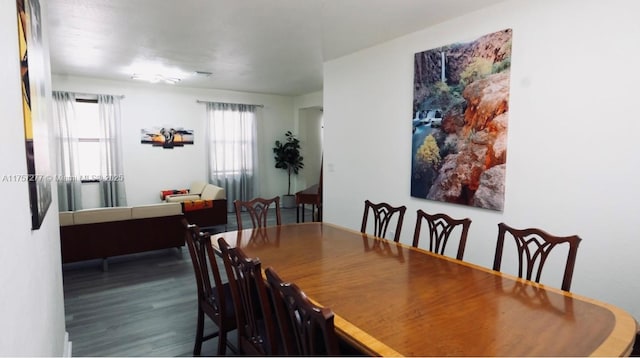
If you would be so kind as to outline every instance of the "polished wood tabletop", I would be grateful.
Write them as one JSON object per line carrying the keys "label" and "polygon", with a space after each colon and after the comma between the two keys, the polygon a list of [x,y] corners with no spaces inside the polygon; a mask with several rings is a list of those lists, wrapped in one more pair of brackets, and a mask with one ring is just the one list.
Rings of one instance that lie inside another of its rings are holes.
{"label": "polished wood tabletop", "polygon": [[383,356],[620,356],[630,354],[637,328],[636,320],[623,310],[611,305],[470,264],[326,223],[301,223],[256,230],[249,229],[212,235],[212,244],[217,248],[217,238],[222,237],[231,245],[241,247],[248,256],[260,258],[263,268],[273,267],[284,280],[295,282],[313,301],[334,311],[336,328],[342,337],[369,354]]}

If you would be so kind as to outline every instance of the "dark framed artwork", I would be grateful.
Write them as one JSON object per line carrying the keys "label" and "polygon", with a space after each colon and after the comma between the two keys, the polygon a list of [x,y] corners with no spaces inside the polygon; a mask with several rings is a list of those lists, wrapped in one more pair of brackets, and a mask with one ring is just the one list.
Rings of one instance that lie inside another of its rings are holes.
{"label": "dark framed artwork", "polygon": [[45,113],[45,106],[47,95],[45,87],[48,71],[48,66],[43,49],[42,41],[41,14],[39,0],[16,0],[19,38],[19,53],[22,88],[23,120],[24,124],[27,170],[24,180],[28,185],[30,206],[33,230],[39,229],[50,205],[52,200],[51,187],[51,177],[49,171],[49,137]]}
{"label": "dark framed artwork", "polygon": [[168,127],[158,127],[151,129],[141,129],[141,144],[150,144],[153,146],[160,146],[164,148],[171,149],[175,147],[181,147],[187,144],[194,144],[194,139],[193,130],[188,130],[181,128],[166,126]]}
{"label": "dark framed artwork", "polygon": [[411,197],[427,199],[503,211],[504,203],[509,103],[512,30],[506,29],[482,36],[472,41],[456,43],[414,54],[414,95],[413,99]]}

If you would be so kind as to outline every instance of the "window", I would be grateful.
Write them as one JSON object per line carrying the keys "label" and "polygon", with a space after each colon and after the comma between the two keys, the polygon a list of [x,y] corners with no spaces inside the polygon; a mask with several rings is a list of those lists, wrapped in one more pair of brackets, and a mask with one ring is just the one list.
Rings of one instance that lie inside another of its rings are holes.
{"label": "window", "polygon": [[[120,96],[99,94],[95,95],[78,94],[67,92],[53,91],[54,113],[53,113],[56,144],[57,174],[65,179],[58,181],[59,210],[72,211],[86,206],[82,199],[84,190],[88,188],[97,188],[96,195],[99,199],[97,206],[109,207],[116,206],[126,206],[126,199],[121,158],[120,121]],[[80,183],[92,182],[98,185],[82,186]]]}
{"label": "window", "polygon": [[212,166],[212,175],[217,176],[228,176],[239,175],[242,171],[246,174],[251,175],[253,171],[253,155],[252,146],[254,141],[253,134],[253,116],[246,115],[240,116],[234,116],[233,112],[227,113],[221,110],[215,110],[212,126],[211,137],[215,147],[211,160],[216,164]]}
{"label": "window", "polygon": [[76,113],[75,118],[75,127],[77,131],[78,141],[78,152],[79,174],[82,182],[88,182],[97,181],[100,176],[100,140],[101,138],[99,120],[99,113],[97,100],[80,99],[76,99],[75,109]]}
{"label": "window", "polygon": [[233,205],[233,200],[248,200],[255,197],[257,174],[257,167],[256,162],[257,158],[256,137],[257,130],[256,105],[251,105],[207,102],[207,108],[208,126],[207,137],[209,153],[209,181],[213,184],[224,188],[227,195],[227,209],[230,213],[234,210]]}
{"label": "window", "polygon": [[210,160],[211,176],[221,178],[242,175],[247,176],[252,176],[254,171],[255,153],[254,145],[255,141],[255,114],[250,110],[242,108],[224,108],[213,108],[210,112],[210,129],[209,136],[211,145]]}

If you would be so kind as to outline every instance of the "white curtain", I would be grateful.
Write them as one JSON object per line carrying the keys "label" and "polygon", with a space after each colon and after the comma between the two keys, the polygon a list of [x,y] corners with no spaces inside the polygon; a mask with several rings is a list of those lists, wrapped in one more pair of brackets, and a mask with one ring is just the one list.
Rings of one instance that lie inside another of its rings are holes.
{"label": "white curtain", "polygon": [[124,177],[122,159],[121,130],[121,121],[120,98],[116,96],[108,95],[98,95],[99,116],[100,128],[100,202],[103,207],[126,206],[126,201]]}
{"label": "white curtain", "polygon": [[206,103],[208,129],[207,127],[208,163],[209,181],[213,184],[224,188],[227,196],[227,211],[234,212],[233,200],[249,200],[255,197],[257,191],[257,147],[256,143],[257,133],[256,126],[257,106],[253,105],[222,103]]}
{"label": "white curtain", "polygon": [[78,138],[75,128],[75,113],[74,109],[75,97],[73,93],[53,91],[54,123],[54,129],[56,149],[56,180],[57,186],[59,211],[74,211],[82,208],[81,186],[78,157]]}

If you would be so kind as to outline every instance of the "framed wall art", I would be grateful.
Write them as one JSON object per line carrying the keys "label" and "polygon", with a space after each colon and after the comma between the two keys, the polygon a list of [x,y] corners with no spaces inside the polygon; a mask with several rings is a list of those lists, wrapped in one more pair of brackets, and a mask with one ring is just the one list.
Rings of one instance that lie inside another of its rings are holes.
{"label": "framed wall art", "polygon": [[41,14],[39,0],[17,0],[17,21],[19,37],[19,55],[22,86],[22,96],[23,118],[25,133],[27,172],[23,177],[28,186],[30,206],[32,217],[32,230],[39,229],[52,200],[50,175],[49,170],[49,143],[46,117],[44,113],[46,100],[48,95],[45,89],[49,71],[42,44]]}
{"label": "framed wall art", "polygon": [[512,30],[506,29],[482,36],[472,41],[455,43],[414,54],[414,85],[412,131],[412,151],[411,196],[426,199],[503,211],[504,202],[509,104]]}
{"label": "framed wall art", "polygon": [[194,144],[194,139],[193,130],[188,130],[181,128],[167,126],[165,127],[158,127],[151,129],[141,129],[141,144],[150,144],[153,146],[158,146],[169,149],[176,147],[180,147],[186,144]]}

